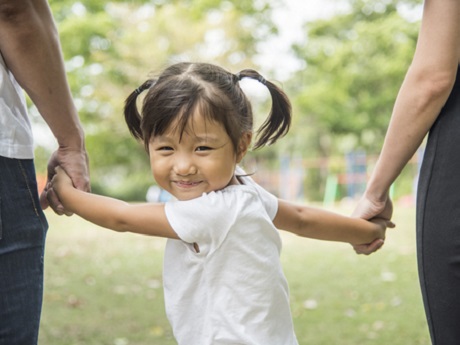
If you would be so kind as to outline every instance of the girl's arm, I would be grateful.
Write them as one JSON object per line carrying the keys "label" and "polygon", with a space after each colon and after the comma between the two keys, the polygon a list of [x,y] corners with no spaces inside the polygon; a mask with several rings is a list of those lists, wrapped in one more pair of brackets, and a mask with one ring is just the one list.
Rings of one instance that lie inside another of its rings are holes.
{"label": "girl's arm", "polygon": [[170,225],[167,219],[164,208],[164,204],[155,204],[151,203],[141,204],[131,204],[112,198],[84,192],[73,187],[72,182],[68,176],[59,166],[56,170],[56,174],[52,181],[52,185],[62,203],[66,209],[93,223],[103,227],[117,231],[123,232],[127,231],[147,235],[178,239],[178,237]]}
{"label": "girl's arm", "polygon": [[378,239],[384,239],[386,226],[392,227],[392,224],[382,219],[377,219],[371,222],[361,219],[344,216],[331,212],[306,206],[294,204],[283,200],[279,200],[278,207],[278,211],[274,219],[274,224],[277,228],[291,232],[303,237],[331,241],[347,242],[351,244],[359,244],[368,243]]}

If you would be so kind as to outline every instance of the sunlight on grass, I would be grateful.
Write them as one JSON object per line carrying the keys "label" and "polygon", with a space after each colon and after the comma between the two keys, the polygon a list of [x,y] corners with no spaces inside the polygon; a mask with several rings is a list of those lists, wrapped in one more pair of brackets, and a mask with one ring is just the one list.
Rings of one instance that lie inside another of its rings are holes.
{"label": "sunlight on grass", "polygon": [[[50,228],[47,241],[45,295],[39,344],[68,345],[149,345],[153,344],[164,345],[175,344],[164,312],[162,286],[162,257],[165,240],[130,234],[121,234],[101,229],[76,217],[59,217],[47,211]],[[394,218],[398,228],[388,230],[386,244],[382,250],[370,256],[357,256],[348,244],[324,242],[300,238],[289,234],[283,234],[283,248],[282,261],[291,291],[291,305],[299,344],[326,345],[387,344],[398,345],[429,345],[429,341],[417,278],[415,248],[414,209],[406,208],[397,211]],[[339,213],[349,214],[350,210],[340,208]]]}

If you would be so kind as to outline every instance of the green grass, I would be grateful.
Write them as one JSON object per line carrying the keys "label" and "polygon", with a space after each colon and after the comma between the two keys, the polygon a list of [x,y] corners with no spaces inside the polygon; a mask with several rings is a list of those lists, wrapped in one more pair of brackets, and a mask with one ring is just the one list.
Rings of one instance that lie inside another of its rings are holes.
{"label": "green grass", "polygon": [[[58,217],[47,211],[50,226],[45,261],[45,292],[39,345],[164,345],[175,344],[164,310],[161,277],[164,240],[137,235],[115,233],[101,229],[76,217]],[[282,260],[291,291],[291,304],[296,330],[300,345],[389,345],[430,345],[416,272],[414,209],[400,208],[394,218],[398,228],[388,230],[385,248],[370,256],[357,256],[348,244],[316,241],[283,234],[283,249]],[[339,209],[340,213],[349,214],[351,210]]]}

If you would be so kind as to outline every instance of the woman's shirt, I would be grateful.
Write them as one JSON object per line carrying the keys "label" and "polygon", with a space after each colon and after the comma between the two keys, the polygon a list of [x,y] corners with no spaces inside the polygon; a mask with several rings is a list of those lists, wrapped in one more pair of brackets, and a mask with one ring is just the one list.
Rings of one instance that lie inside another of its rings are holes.
{"label": "woman's shirt", "polygon": [[[277,199],[257,185],[249,178],[242,178],[244,185],[232,185],[220,191],[212,192],[195,199],[186,201],[174,201],[166,203],[166,214],[171,225],[182,240],[168,240],[165,253],[164,268],[164,284],[166,312],[177,341],[181,345],[258,344],[263,345],[285,345],[298,344],[294,332],[289,303],[288,287],[280,262],[281,239],[272,221],[276,214],[278,205]],[[195,249],[194,242],[198,246],[199,252]]]}
{"label": "woman's shirt", "polygon": [[25,99],[23,90],[19,86],[11,72],[7,68],[2,56],[0,55],[0,156],[11,158],[24,159],[29,159],[33,158],[33,139],[31,127],[28,117]]}

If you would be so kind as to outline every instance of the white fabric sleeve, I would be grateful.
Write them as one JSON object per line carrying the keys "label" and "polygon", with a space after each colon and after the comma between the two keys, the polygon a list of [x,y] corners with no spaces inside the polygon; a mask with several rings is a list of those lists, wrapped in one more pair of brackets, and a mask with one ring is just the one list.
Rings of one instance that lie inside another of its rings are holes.
{"label": "white fabric sleeve", "polygon": [[232,216],[232,208],[227,205],[222,201],[223,197],[221,192],[212,192],[195,199],[184,201],[173,201],[165,203],[165,213],[170,224],[181,240],[190,243],[196,243],[200,245],[209,245],[209,250],[217,248],[225,237],[234,220]]}
{"label": "white fabric sleeve", "polygon": [[[278,209],[278,198],[269,192],[259,185],[249,176],[243,176],[239,178],[242,180],[245,185],[251,186],[255,188],[262,201],[263,204],[271,220],[275,219]],[[237,166],[236,174],[241,175],[246,175],[245,171],[241,168]]]}

